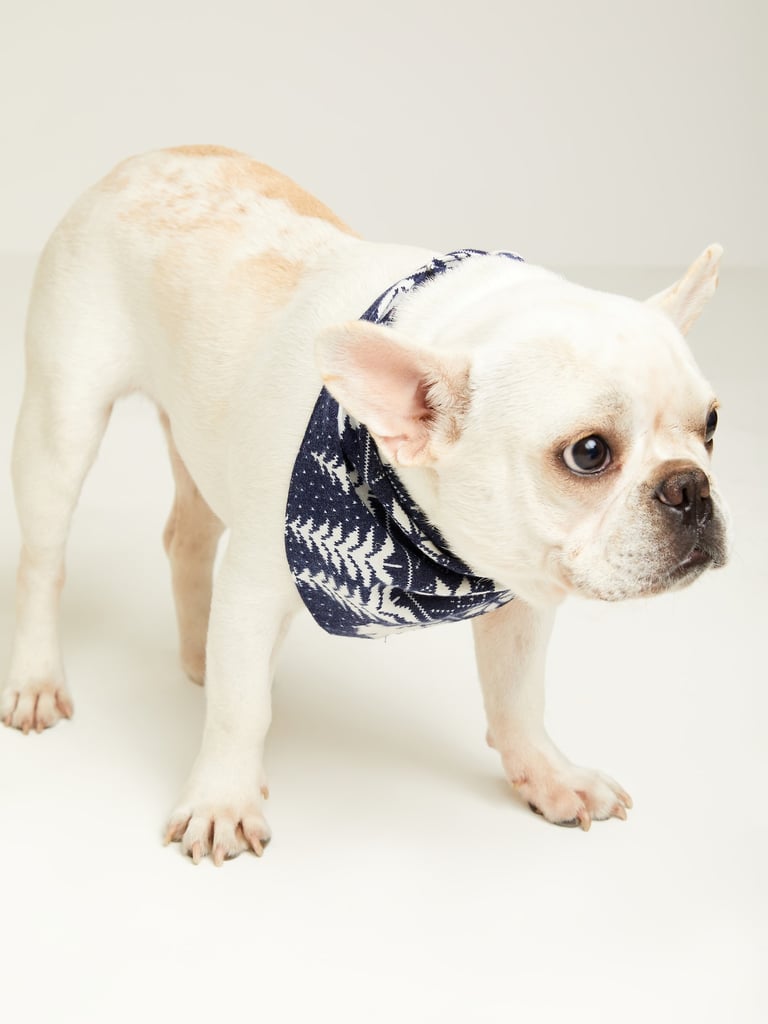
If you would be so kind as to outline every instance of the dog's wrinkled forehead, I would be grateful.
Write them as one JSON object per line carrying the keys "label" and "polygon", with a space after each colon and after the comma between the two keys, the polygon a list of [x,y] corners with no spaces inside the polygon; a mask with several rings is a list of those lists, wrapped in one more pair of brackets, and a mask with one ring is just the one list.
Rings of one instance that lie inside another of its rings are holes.
{"label": "dog's wrinkled forehead", "polygon": [[643,302],[571,286],[551,288],[549,284],[500,302],[493,317],[486,321],[485,339],[474,351],[475,381],[485,400],[500,405],[514,401],[538,419],[544,411],[563,421],[609,414],[614,418],[632,416],[645,421],[650,417],[658,422],[668,418],[684,427],[688,419],[698,420],[712,397],[710,388],[702,376],[684,338],[665,314]]}

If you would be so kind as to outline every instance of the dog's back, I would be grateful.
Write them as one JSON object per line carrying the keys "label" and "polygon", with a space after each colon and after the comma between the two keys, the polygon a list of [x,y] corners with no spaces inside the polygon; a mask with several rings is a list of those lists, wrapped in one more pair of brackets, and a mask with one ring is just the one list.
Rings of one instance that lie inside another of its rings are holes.
{"label": "dog's back", "polygon": [[222,493],[223,451],[234,397],[244,381],[270,380],[270,390],[245,398],[267,424],[285,417],[285,408],[296,406],[298,422],[306,418],[313,394],[293,395],[294,382],[317,380],[312,363],[312,338],[293,329],[296,320],[323,324],[358,317],[373,293],[419,262],[423,252],[399,246],[376,246],[360,241],[338,217],[289,178],[243,154],[219,147],[199,146],[157,151],[125,160],[77,201],[53,234],[42,257],[31,302],[27,344],[32,359],[56,380],[60,404],[71,385],[75,402],[107,410],[118,397],[135,390],[145,392],[171,420],[175,442],[197,482],[208,493]]}

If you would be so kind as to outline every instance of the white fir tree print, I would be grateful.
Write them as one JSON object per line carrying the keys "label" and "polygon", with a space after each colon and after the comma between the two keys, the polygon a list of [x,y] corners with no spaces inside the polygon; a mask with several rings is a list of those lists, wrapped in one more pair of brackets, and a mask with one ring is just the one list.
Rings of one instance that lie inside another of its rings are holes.
{"label": "white fir tree print", "polygon": [[302,522],[295,520],[287,525],[293,535],[303,543],[307,551],[319,554],[325,564],[330,564],[336,572],[342,572],[353,581],[359,581],[363,587],[370,588],[376,582],[390,586],[394,581],[386,567],[387,559],[396,553],[392,539],[387,537],[384,544],[377,547],[374,530],[370,529],[361,542],[359,528],[355,528],[344,537],[342,526],[337,523],[332,530],[328,520],[315,529],[312,519]]}
{"label": "white fir tree print", "polygon": [[306,568],[297,578],[303,585],[321,591],[346,608],[359,623],[355,628],[356,635],[363,636],[386,635],[399,629],[404,629],[423,624],[417,616],[408,609],[397,606],[392,601],[390,588],[377,585],[365,592],[359,587],[351,587],[347,584],[338,584],[334,579],[323,572],[312,574]]}
{"label": "white fir tree print", "polygon": [[345,494],[349,491],[350,483],[347,471],[342,460],[338,458],[325,458],[321,453],[313,451],[311,454],[313,458],[321,468],[338,481]]}

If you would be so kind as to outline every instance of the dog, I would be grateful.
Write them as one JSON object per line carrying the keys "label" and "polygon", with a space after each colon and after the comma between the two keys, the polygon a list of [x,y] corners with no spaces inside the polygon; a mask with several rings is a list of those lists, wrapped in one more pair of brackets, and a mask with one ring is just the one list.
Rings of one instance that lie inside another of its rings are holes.
{"label": "dog", "polygon": [[[208,694],[202,747],[165,834],[196,862],[209,856],[217,865],[247,849],[260,855],[271,835],[262,808],[268,792],[262,764],[275,655],[292,617],[305,605],[326,630],[367,638],[444,619],[471,617],[490,744],[499,752],[509,784],[549,822],[589,829],[591,821],[625,817],[632,799],[610,776],[571,764],[546,734],[543,723],[544,660],[555,609],[571,593],[609,602],[681,588],[728,558],[727,514],[709,469],[718,403],[683,339],[716,288],[721,248],[712,244],[677,283],[645,302],[581,287],[512,254],[461,250],[446,256],[412,247],[367,243],[292,180],[242,154],[210,145],[160,151],[126,160],[80,199],[57,228],[39,260],[28,317],[26,383],[14,444],[13,479],[22,536],[15,631],[0,717],[16,729],[43,731],[74,711],[60,655],[57,620],[68,530],[79,492],[118,398],[140,390],[157,405],[167,438],[177,493],[163,538],[170,562],[183,668]],[[231,534],[214,582],[216,546],[226,527]]]}

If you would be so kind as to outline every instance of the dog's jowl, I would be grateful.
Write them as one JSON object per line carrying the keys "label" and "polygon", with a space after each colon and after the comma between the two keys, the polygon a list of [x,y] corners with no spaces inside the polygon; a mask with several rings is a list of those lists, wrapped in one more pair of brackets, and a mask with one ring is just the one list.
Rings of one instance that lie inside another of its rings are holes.
{"label": "dog's jowl", "polygon": [[[170,561],[184,669],[208,691],[202,747],[166,831],[195,861],[209,855],[217,864],[249,848],[259,854],[271,835],[262,810],[267,788],[261,759],[269,721],[272,664],[290,619],[304,606],[327,631],[367,640],[395,631],[471,617],[491,742],[513,787],[546,820],[588,828],[593,820],[625,817],[631,798],[610,776],[568,762],[543,729],[544,656],[556,606],[570,593],[612,601],[680,588],[727,559],[726,517],[710,466],[718,403],[683,339],[716,287],[720,248],[713,245],[668,289],[644,302],[580,287],[511,253],[463,249],[449,254],[362,241],[329,210],[287,178],[242,154],[211,146],[166,150],[125,161],[79,200],[55,231],[42,256],[33,289],[27,329],[27,379],[15,438],[13,477],[22,535],[15,634],[0,715],[9,727],[40,731],[74,714],[58,638],[58,608],[70,519],[116,400],[137,389],[156,402],[168,440],[177,494],[164,536]],[[216,579],[212,579],[217,544],[225,526],[231,531]]]}

